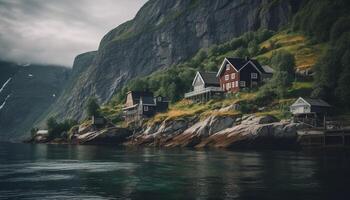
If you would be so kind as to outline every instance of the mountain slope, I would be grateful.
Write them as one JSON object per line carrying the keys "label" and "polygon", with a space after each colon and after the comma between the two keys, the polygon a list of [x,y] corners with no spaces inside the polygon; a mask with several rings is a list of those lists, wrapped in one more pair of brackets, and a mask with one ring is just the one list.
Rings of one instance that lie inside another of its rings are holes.
{"label": "mountain slope", "polygon": [[73,87],[74,92],[64,97],[60,103],[62,109],[50,113],[60,118],[67,117],[72,117],[80,119],[84,116],[81,109],[89,96],[95,96],[103,103],[107,102],[117,90],[121,88],[127,81],[135,77],[147,75],[157,70],[169,67],[184,61],[193,56],[199,49],[222,43],[249,31],[253,31],[262,28],[276,30],[288,23],[292,16],[298,9],[300,1],[252,0],[215,0],[211,1],[187,0],[172,1],[162,0],[151,0],[143,6],[134,19],[121,25],[104,36],[96,55],[90,65],[86,64],[86,69]]}
{"label": "mountain slope", "polygon": [[21,66],[7,62],[1,62],[0,72],[1,76],[0,85],[2,85],[0,95],[0,140],[10,140],[19,138],[27,134],[32,127],[34,123],[43,112],[57,99],[69,76],[69,69],[55,66],[45,66],[35,65]]}

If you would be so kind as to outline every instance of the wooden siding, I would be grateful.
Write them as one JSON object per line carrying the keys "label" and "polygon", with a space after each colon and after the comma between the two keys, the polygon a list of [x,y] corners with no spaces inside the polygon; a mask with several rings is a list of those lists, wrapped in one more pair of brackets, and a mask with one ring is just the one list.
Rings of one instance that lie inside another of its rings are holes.
{"label": "wooden siding", "polygon": [[[221,89],[225,92],[231,92],[236,93],[234,92],[239,92],[240,86],[239,88],[240,73],[236,71],[234,67],[226,62],[225,67],[220,75],[220,85]],[[226,69],[227,64],[228,65],[230,66],[229,70]],[[228,74],[228,80],[225,80],[225,76],[227,76]],[[234,79],[232,79],[232,74],[236,74],[234,76]],[[227,88],[227,86],[229,83],[231,87]],[[237,85],[238,82],[238,87]],[[233,86],[235,87],[232,87]]]}
{"label": "wooden siding", "polygon": [[[246,88],[252,88],[256,86],[260,85],[261,81],[261,75],[257,69],[251,64],[249,63],[248,65],[241,69],[240,74],[240,81],[245,81]],[[252,73],[256,73],[258,78],[254,79],[251,77]],[[253,83],[254,81],[255,83],[255,84]]]}

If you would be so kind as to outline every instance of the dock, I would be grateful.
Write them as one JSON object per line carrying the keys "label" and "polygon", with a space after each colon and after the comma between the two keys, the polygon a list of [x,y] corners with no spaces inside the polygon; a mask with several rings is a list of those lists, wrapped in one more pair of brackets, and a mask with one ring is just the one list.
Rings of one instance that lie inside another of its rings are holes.
{"label": "dock", "polygon": [[323,148],[342,147],[340,148],[346,147],[346,148],[350,147],[350,128],[349,128],[330,130],[319,128],[310,128],[312,129],[301,130],[303,131],[298,131],[298,141],[302,148]]}

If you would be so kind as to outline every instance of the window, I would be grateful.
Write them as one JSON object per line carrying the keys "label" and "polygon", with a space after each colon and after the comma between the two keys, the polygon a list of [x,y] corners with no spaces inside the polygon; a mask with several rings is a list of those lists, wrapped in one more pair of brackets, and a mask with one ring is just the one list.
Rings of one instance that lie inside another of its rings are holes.
{"label": "window", "polygon": [[229,80],[229,75],[225,75],[225,79],[226,81]]}
{"label": "window", "polygon": [[238,82],[237,80],[236,83],[236,87],[239,87]]}
{"label": "window", "polygon": [[158,97],[158,101],[161,102],[162,101],[162,97]]}
{"label": "window", "polygon": [[257,79],[258,77],[257,73],[251,73],[251,78],[253,79]]}
{"label": "window", "polygon": [[232,84],[232,88],[236,87],[235,86],[235,82],[230,83]]}
{"label": "window", "polygon": [[226,69],[227,71],[230,70],[230,65],[228,64],[226,64]]}
{"label": "window", "polygon": [[244,81],[240,81],[240,86],[242,87],[246,87],[246,82]]}
{"label": "window", "polygon": [[230,83],[226,83],[226,88],[228,91],[231,87],[231,84]]}
{"label": "window", "polygon": [[223,90],[225,90],[225,84],[222,85]]}
{"label": "window", "polygon": [[144,106],[144,111],[148,111],[149,110],[148,106]]}
{"label": "window", "polygon": [[232,80],[235,79],[235,73],[233,73],[232,72],[231,77]]}

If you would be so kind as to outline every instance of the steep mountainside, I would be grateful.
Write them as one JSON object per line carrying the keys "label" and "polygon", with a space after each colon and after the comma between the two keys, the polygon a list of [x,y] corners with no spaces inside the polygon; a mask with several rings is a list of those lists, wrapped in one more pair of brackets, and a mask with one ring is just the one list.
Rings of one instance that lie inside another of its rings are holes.
{"label": "steep mountainside", "polygon": [[0,62],[1,65],[0,70],[1,75],[0,80],[1,89],[0,90],[0,140],[9,140],[23,136],[33,127],[33,124],[44,111],[57,99],[69,76],[69,69],[55,66],[44,66],[34,65],[20,66],[12,63],[4,62]]}
{"label": "steep mountainside", "polygon": [[[119,89],[129,80],[136,77],[146,75],[160,69],[166,68],[179,63],[191,57],[201,48],[207,48],[214,44],[219,44],[238,36],[248,31],[252,31],[262,28],[276,30],[288,23],[292,16],[298,9],[301,0],[286,1],[270,0],[213,0],[209,1],[189,0],[170,1],[166,0],[151,0],[143,6],[134,19],[123,24],[105,35],[96,54],[92,61],[90,55],[86,62],[76,62],[75,67],[79,65],[86,70],[82,72],[78,80],[73,84],[71,89],[67,90],[57,106],[61,109],[52,110],[50,114],[59,118],[72,117],[79,119],[83,118],[82,107],[89,96],[95,96],[103,103],[109,100],[118,88]],[[78,57],[76,61],[81,59]]]}

